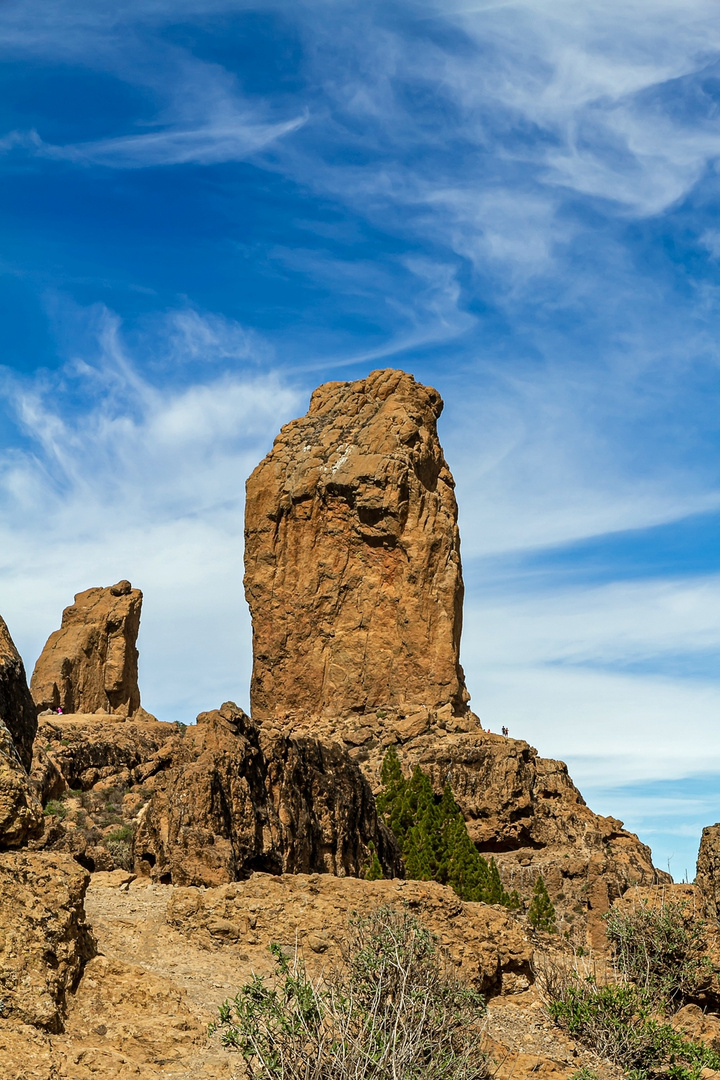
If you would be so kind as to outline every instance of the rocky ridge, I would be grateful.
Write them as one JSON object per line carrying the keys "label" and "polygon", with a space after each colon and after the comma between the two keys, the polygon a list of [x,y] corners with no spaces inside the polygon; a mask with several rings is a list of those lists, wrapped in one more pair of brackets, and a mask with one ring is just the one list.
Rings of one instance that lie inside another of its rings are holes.
{"label": "rocky ridge", "polygon": [[0,617],[0,848],[17,847],[42,831],[42,809],[28,776],[37,724],[34,707],[27,686],[24,667],[4,621]]}

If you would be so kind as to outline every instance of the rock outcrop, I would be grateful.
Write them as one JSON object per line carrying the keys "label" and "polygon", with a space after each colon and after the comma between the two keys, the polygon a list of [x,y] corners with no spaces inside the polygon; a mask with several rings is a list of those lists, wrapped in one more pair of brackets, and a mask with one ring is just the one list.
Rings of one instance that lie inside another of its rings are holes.
{"label": "rock outcrop", "polygon": [[699,893],[704,910],[708,917],[714,920],[720,920],[720,822],[703,828],[698,856],[695,882]]}
{"label": "rock outcrop", "polygon": [[86,961],[94,954],[94,942],[85,923],[83,900],[90,876],[68,855],[21,851],[0,854],[0,993],[2,1019],[20,1021],[54,1033],[62,1030],[68,995],[76,986]]}
{"label": "rock outcrop", "polygon": [[15,746],[21,763],[26,771],[30,770],[37,724],[34,703],[27,684],[24,666],[10,635],[6,623],[0,617],[0,718],[7,728]]}
{"label": "rock outcrop", "polygon": [[43,825],[42,811],[27,774],[32,758],[32,748],[37,724],[34,706],[28,689],[23,665],[4,621],[0,617],[0,849],[17,847],[42,831]]}
{"label": "rock outcrop", "polygon": [[198,722],[135,774],[139,780],[154,777],[154,795],[139,817],[134,843],[136,865],[157,880],[189,885],[216,885],[246,877],[255,869],[276,873],[320,872],[359,875],[369,863],[372,843],[388,876],[400,871],[401,863],[393,837],[378,820],[372,792],[362,773],[340,746],[306,738],[276,737],[261,741],[259,728],[231,702],[220,709],[199,715]]}
{"label": "rock outcrop", "polygon": [[296,738],[261,730],[237,707],[229,702],[220,709],[199,715],[197,725],[187,727],[155,721],[114,723],[107,716],[41,716],[32,778],[45,799],[62,800],[50,804],[45,833],[35,847],[72,853],[87,869],[104,871],[131,865],[134,849],[136,868],[156,880],[209,886],[244,878],[257,869],[280,873],[317,871],[339,874],[361,874],[371,860],[369,845],[373,844],[388,876],[402,871],[396,844],[378,818],[371,789],[361,770],[340,745],[302,736]]}
{"label": "rock outcrop", "polygon": [[38,711],[62,709],[63,713],[106,713],[126,717],[136,714],[141,707],[138,685],[138,654],[136,646],[143,594],[124,580],[109,588],[92,588],[76,595],[74,604],[64,610],[60,629],[51,634],[37,662],[31,680],[31,693]]}
{"label": "rock outcrop", "polygon": [[275,941],[292,954],[296,946],[301,949],[311,972],[329,968],[340,961],[350,917],[364,917],[382,907],[410,910],[420,922],[443,942],[465,982],[487,996],[522,993],[532,984],[532,945],[522,926],[502,908],[476,903],[463,903],[450,888],[431,882],[405,881],[366,881],[321,874],[273,876],[255,873],[249,880],[209,890],[184,888],[174,889],[167,908],[168,924],[207,946],[231,943],[245,950],[256,947],[259,954]]}
{"label": "rock outcrop", "polygon": [[438,440],[436,424],[443,403],[435,390],[420,385],[409,375],[391,369],[352,383],[329,383],[314,392],[307,415],[285,426],[247,484],[245,586],[253,620],[252,713],[266,731],[339,741],[360,766],[377,793],[383,754],[394,743],[406,771],[420,764],[440,795],[448,780],[479,851],[496,858],[506,885],[528,897],[540,872],[546,880],[564,929],[577,931],[578,944],[604,944],[602,916],[627,887],[670,879],[653,868],[650,850],[615,819],[594,815],[574,786],[563,763],[542,759],[527,743],[488,734],[469,708],[459,654],[463,590],[454,484]]}
{"label": "rock outcrop", "polygon": [[327,383],[313,393],[307,415],[286,425],[247,482],[245,545],[245,590],[253,621],[253,666],[250,713],[259,721],[289,716],[296,724],[321,716],[362,718],[384,712],[402,719],[420,713],[433,719],[465,714],[468,698],[459,658],[463,592],[454,484],[438,441],[436,423],[442,409],[440,394],[401,371],[386,369],[353,383]]}

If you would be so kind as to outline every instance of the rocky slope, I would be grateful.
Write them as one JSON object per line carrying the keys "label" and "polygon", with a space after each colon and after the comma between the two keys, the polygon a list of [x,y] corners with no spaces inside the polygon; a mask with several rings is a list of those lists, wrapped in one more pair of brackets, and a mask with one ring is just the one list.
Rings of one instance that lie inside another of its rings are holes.
{"label": "rocky slope", "polygon": [[31,681],[31,692],[38,711],[62,709],[64,713],[107,713],[130,717],[140,709],[140,696],[138,686],[138,654],[136,646],[143,594],[124,580],[108,588],[92,588],[76,595],[74,603],[63,611],[61,627],[50,636],[36,664]]}
{"label": "rocky slope", "polygon": [[371,882],[325,875],[253,875],[248,881],[206,890],[162,885],[120,871],[94,874],[84,902],[96,941],[97,955],[87,962],[75,990],[66,995],[61,1030],[55,1032],[13,1019],[0,1020],[0,1052],[3,1080],[126,1080],[241,1080],[242,1062],[207,1036],[207,1027],[221,1001],[235,993],[254,974],[266,975],[273,965],[267,946],[274,941],[300,950],[312,977],[328,970],[340,956],[348,917],[354,912],[367,913],[384,904],[408,906],[426,926],[438,933],[465,978],[490,996],[486,1043],[496,1062],[495,1080],[524,1080],[528,1076],[567,1080],[581,1065],[594,1063],[545,1019],[533,980],[531,960],[535,947],[523,928],[502,909],[460,902],[451,891],[433,883]]}
{"label": "rocky slope", "polygon": [[402,871],[395,841],[378,818],[370,786],[357,765],[337,743],[264,733],[237,707],[227,702],[221,709],[200,714],[197,724],[188,728],[156,721],[114,722],[111,717],[70,715],[41,717],[33,779],[43,793],[48,811],[46,834],[34,844],[40,849],[71,852],[89,870],[108,870],[130,866],[158,881],[210,886],[241,879],[258,869],[280,873],[314,871],[358,875],[370,864],[372,843],[388,877]]}

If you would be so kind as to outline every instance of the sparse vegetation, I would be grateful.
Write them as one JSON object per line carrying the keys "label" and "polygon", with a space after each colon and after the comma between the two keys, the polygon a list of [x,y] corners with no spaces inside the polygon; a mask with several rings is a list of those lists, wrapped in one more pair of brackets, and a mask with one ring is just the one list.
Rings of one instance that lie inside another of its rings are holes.
{"label": "sparse vegetation", "polygon": [[642,990],[646,998],[669,1012],[694,999],[707,984],[713,973],[713,965],[705,954],[706,921],[695,917],[688,904],[669,901],[654,907],[645,902],[632,909],[613,909],[607,919],[607,935],[613,946],[617,964],[623,975]]}
{"label": "sparse vegetation", "polygon": [[369,881],[380,880],[384,878],[383,870],[374,844],[371,840],[368,844],[371,856],[371,861],[364,874],[364,878]]}
{"label": "sparse vegetation", "polygon": [[488,863],[477,850],[468,833],[465,822],[448,783],[440,799],[435,795],[429,777],[417,766],[409,779],[405,779],[396,750],[391,746],[385,756],[382,767],[383,788],[378,800],[378,808],[397,839],[403,856],[407,878],[418,880],[432,880],[449,885],[464,900],[500,904],[515,909],[521,905],[516,891],[509,893],[504,889],[494,858]]}
{"label": "sparse vegetation", "polygon": [[277,944],[270,947],[275,960],[275,974],[268,980],[255,975],[232,1000],[224,1001],[211,1031],[219,1030],[223,1045],[241,1053],[252,1080],[482,1080],[490,1077],[489,1061],[481,1046],[484,1003],[478,994],[460,984],[446,962],[435,938],[410,914],[382,908],[368,918],[351,921],[348,946],[342,966],[324,978],[313,981],[307,976],[301,956],[291,960]]}
{"label": "sparse vegetation", "polygon": [[556,913],[542,875],[538,875],[534,887],[531,902],[528,911],[528,920],[534,929],[550,933],[556,933]]}
{"label": "sparse vegetation", "polygon": [[67,806],[60,800],[51,800],[46,803],[44,810],[44,815],[55,817],[62,821],[67,816],[68,810]]}
{"label": "sparse vegetation", "polygon": [[713,969],[703,954],[705,927],[702,920],[696,920],[685,905],[671,902],[654,906],[642,904],[633,909],[614,909],[607,918],[607,935],[614,951],[614,966],[599,980],[594,972],[582,973],[576,967],[546,966],[540,973],[550,1016],[573,1037],[605,1059],[625,1070],[628,1080],[698,1080],[703,1068],[720,1069],[720,1055],[705,1045],[691,1041],[669,1023],[667,1017],[705,986]]}
{"label": "sparse vegetation", "polygon": [[104,845],[118,866],[123,869],[130,870],[133,864],[132,855],[132,842],[134,831],[132,825],[126,824],[114,830],[105,837]]}

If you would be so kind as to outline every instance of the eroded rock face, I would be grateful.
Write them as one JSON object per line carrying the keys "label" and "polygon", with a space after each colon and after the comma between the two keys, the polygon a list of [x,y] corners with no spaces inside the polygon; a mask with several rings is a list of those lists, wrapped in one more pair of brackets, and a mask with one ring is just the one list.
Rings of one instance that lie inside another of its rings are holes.
{"label": "eroded rock face", "polygon": [[143,594],[126,580],[108,588],[92,588],[76,595],[74,604],[64,610],[60,629],[51,634],[35,667],[31,681],[31,692],[38,711],[62,709],[64,713],[104,713],[131,716],[141,708],[138,684],[138,654],[136,646]]}
{"label": "eroded rock face", "polygon": [[448,780],[479,851],[496,859],[506,885],[528,899],[539,873],[545,878],[562,925],[581,945],[604,943],[603,915],[626,888],[670,879],[653,868],[650,850],[616,820],[595,815],[586,805],[562,762],[543,759],[525,742],[488,734],[468,707],[459,651],[463,591],[454,485],[437,438],[436,421],[443,405],[437,392],[399,371],[380,371],[354,383],[329,383],[314,392],[307,415],[282,428],[271,452],[251,475],[247,485],[245,589],[253,618],[252,712],[265,732],[341,742],[378,792],[381,762],[388,745],[395,744],[407,773],[420,764],[440,795]]}
{"label": "eroded rock face", "polygon": [[83,900],[90,876],[69,855],[23,852],[5,852],[0,855],[0,998],[3,1002],[2,1019],[26,1023],[51,1032],[62,1031],[67,997],[79,979],[85,963],[94,953],[94,942],[86,926]]}
{"label": "eroded rock face", "polygon": [[178,884],[211,886],[243,878],[257,868],[275,873],[320,871],[341,875],[362,873],[369,862],[369,844],[373,842],[387,874],[397,873],[401,866],[394,840],[378,819],[371,790],[361,772],[340,746],[305,738],[277,737],[262,741],[258,727],[238,708],[229,702],[220,709],[199,715],[198,722],[135,774],[138,780],[152,777],[153,795],[139,817],[134,843],[136,866],[157,879]]}
{"label": "eroded rock face", "polygon": [[468,698],[459,658],[463,592],[454,483],[437,437],[436,422],[443,406],[439,393],[400,371],[386,369],[353,383],[326,383],[313,393],[307,415],[283,427],[270,453],[247,480],[245,586],[253,622],[252,716],[259,720],[289,716],[301,724],[310,717],[391,714],[401,720],[420,711],[431,719],[465,714]]}
{"label": "eroded rock face", "polygon": [[37,724],[34,706],[28,689],[23,665],[4,621],[0,617],[0,849],[20,846],[30,838],[39,835],[43,827],[42,811],[27,774],[32,757],[32,746]]}
{"label": "eroded rock face", "polygon": [[714,920],[720,920],[720,822],[703,829],[697,862],[697,868],[695,882],[700,895],[703,907],[708,917]]}
{"label": "eroded rock face", "polygon": [[16,748],[21,762],[27,772],[30,768],[32,759],[33,745],[37,724],[34,703],[27,684],[24,666],[10,635],[6,623],[0,617],[0,720],[4,721]]}

